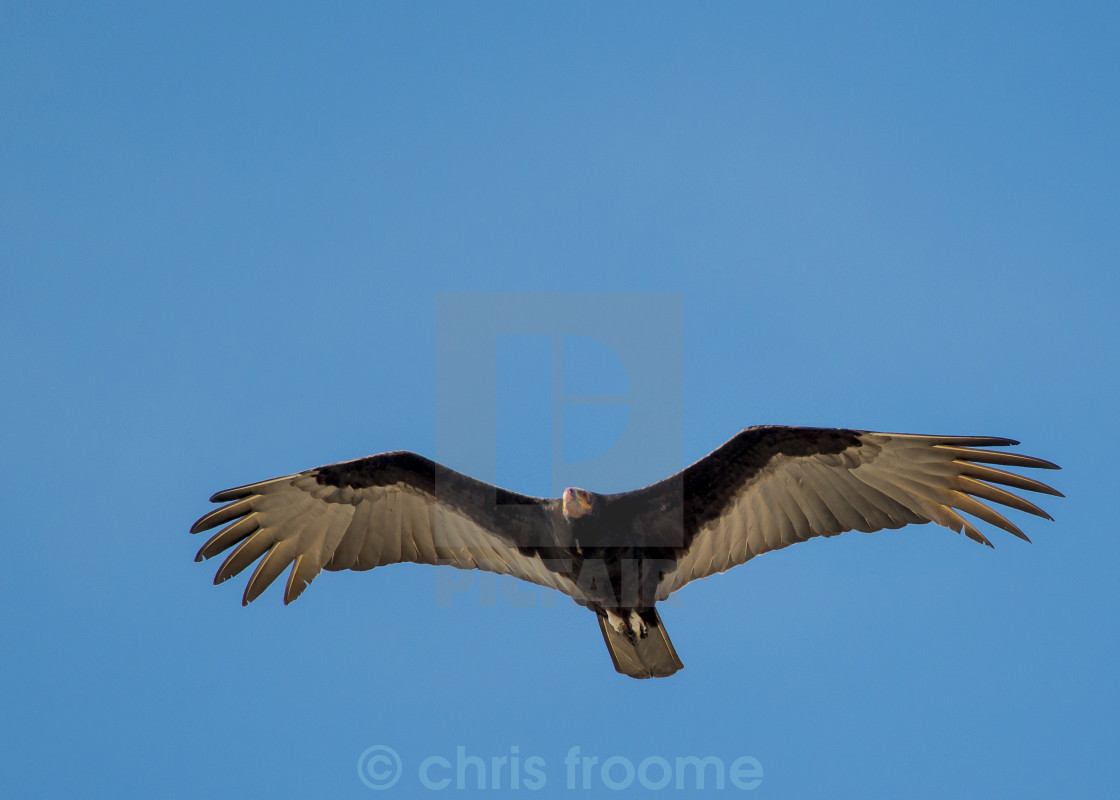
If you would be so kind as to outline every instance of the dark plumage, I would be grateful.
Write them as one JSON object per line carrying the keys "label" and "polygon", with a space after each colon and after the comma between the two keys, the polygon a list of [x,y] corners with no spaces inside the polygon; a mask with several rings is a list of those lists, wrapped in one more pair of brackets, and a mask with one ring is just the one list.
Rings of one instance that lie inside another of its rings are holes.
{"label": "dark plumage", "polygon": [[192,534],[226,525],[199,549],[199,562],[234,547],[216,574],[215,583],[226,581],[260,559],[246,587],[242,603],[249,604],[290,565],[284,603],[292,602],[321,570],[366,569],[399,562],[442,564],[507,574],[564,592],[596,613],[616,670],[638,678],[667,676],[682,668],[654,605],[692,580],[724,571],[759,554],[811,538],[856,530],[867,532],[933,521],[991,547],[989,540],[958,512],[966,513],[1026,540],[1020,529],[982,501],[997,503],[1049,519],[1045,511],[1001,486],[1059,496],[1059,492],[1041,482],[989,465],[1057,469],[1053,463],[1010,452],[984,449],[1019,444],[1012,439],[889,434],[855,430],[764,426],[746,429],[712,453],[673,476],[642,489],[608,496],[572,488],[556,499],[531,497],[491,486],[409,452],[384,453],[218,492],[210,500],[226,504],[196,521]]}

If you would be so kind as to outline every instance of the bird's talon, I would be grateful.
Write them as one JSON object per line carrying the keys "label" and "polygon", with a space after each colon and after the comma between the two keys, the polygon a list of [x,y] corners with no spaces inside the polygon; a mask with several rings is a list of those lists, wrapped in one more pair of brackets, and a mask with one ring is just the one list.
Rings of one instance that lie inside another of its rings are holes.
{"label": "bird's talon", "polygon": [[637,611],[632,611],[629,620],[630,629],[637,638],[645,638],[648,632],[646,624]]}

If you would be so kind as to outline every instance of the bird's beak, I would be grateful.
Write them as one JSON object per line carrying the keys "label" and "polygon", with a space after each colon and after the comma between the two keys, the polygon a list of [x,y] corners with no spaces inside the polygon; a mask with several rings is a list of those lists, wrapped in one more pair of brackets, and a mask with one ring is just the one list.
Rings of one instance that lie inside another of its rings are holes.
{"label": "bird's beak", "polygon": [[578,518],[588,514],[591,510],[591,506],[585,494],[569,488],[565,490],[563,497],[564,513],[570,519]]}

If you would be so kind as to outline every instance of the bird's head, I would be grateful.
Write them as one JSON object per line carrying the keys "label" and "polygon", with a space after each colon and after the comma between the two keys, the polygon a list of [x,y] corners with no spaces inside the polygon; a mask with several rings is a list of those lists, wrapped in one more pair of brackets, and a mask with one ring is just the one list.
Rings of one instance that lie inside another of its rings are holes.
{"label": "bird's head", "polygon": [[592,497],[590,492],[577,488],[566,488],[563,494],[562,501],[563,514],[568,520],[577,519],[591,513],[593,509]]}

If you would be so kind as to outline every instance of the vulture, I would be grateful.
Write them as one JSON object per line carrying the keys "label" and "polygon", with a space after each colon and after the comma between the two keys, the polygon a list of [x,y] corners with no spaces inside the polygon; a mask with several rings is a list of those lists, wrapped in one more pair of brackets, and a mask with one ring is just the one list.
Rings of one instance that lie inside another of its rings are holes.
{"label": "vulture", "polygon": [[209,499],[222,505],[193,523],[191,534],[223,527],[198,550],[197,562],[234,548],[216,572],[215,585],[228,580],[259,560],[244,590],[243,605],[250,603],[290,566],[283,602],[293,602],[322,570],[366,570],[389,564],[408,562],[486,570],[559,590],[595,613],[616,671],[635,678],[668,677],[683,667],[654,605],[693,580],[723,572],[758,555],[815,537],[829,537],[851,530],[870,532],[932,521],[990,547],[989,539],[962,512],[1029,542],[1023,531],[988,504],[998,504],[1048,519],[1053,517],[1010,489],[1063,496],[1045,483],[998,467],[1058,469],[1052,462],[996,448],[1018,445],[1016,440],[995,437],[919,435],[808,427],[758,426],[747,428],[708,455],[674,475],[638,490],[611,495],[570,487],[558,498],[529,497],[482,482],[411,452],[389,452],[220,491]]}

